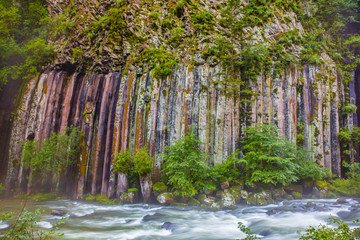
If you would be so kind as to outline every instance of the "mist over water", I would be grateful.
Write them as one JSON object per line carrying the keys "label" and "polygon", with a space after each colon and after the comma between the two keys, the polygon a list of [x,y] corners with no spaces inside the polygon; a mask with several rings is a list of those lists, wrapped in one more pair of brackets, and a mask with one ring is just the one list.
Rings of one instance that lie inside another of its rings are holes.
{"label": "mist over water", "polygon": [[[277,204],[262,206],[238,206],[235,210],[208,211],[200,208],[188,207],[184,208],[178,207],[165,207],[157,205],[137,204],[131,205],[107,206],[75,201],[59,201],[43,202],[37,206],[49,210],[43,221],[39,223],[39,227],[48,228],[63,217],[51,215],[51,211],[60,210],[65,213],[66,223],[60,228],[64,235],[61,239],[117,239],[125,240],[129,239],[144,240],[150,239],[169,240],[191,239],[198,240],[215,240],[240,239],[245,236],[237,227],[238,222],[242,222],[256,234],[263,234],[262,239],[283,240],[299,239],[298,231],[303,231],[310,225],[315,226],[328,223],[328,217],[338,217],[338,213],[346,222],[350,223],[352,218],[360,218],[359,204],[357,200],[349,199],[343,204],[338,203],[334,200],[302,200],[284,201]],[[171,223],[171,230],[163,229],[162,225],[166,222]],[[312,202],[316,208],[305,209],[307,202]],[[278,209],[274,215],[267,214],[268,210]],[[0,222],[0,228],[6,228],[8,223]]]}

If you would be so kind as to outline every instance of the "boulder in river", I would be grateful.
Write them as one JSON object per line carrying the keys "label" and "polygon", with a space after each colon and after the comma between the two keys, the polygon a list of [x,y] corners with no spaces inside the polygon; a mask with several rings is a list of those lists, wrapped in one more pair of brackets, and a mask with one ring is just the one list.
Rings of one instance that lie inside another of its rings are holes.
{"label": "boulder in river", "polygon": [[343,204],[347,203],[347,200],[342,198],[338,198],[340,199],[337,199],[336,204]]}
{"label": "boulder in river", "polygon": [[157,201],[162,205],[169,205],[174,202],[175,202],[175,198],[173,194],[168,192],[164,192],[166,193],[162,193],[157,197]]}
{"label": "boulder in river", "polygon": [[142,220],[144,222],[152,221],[157,220],[158,220],[163,217],[163,214],[159,213],[155,213],[151,215],[149,214],[144,216]]}
{"label": "boulder in river", "polygon": [[192,198],[188,201],[188,203],[189,205],[194,206],[200,206],[200,201],[196,200],[198,199]]}
{"label": "boulder in river", "polygon": [[236,203],[234,195],[229,192],[223,192],[221,196],[221,205],[222,207],[227,209],[231,209],[236,207]]}
{"label": "boulder in river", "polygon": [[66,215],[66,212],[63,210],[59,209],[55,209],[51,211],[51,215],[55,216],[59,216],[62,217]]}
{"label": "boulder in river", "polygon": [[165,222],[162,226],[163,229],[168,230],[172,232],[173,232],[177,229],[177,225],[173,223],[169,222]]}
{"label": "boulder in river", "polygon": [[268,236],[271,234],[271,231],[267,229],[268,230],[264,230],[259,233],[260,236],[265,236],[263,237]]}

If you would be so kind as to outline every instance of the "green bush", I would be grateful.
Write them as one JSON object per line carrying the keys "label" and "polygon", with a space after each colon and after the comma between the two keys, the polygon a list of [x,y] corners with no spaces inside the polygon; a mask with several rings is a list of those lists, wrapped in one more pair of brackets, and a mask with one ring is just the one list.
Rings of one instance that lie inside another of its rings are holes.
{"label": "green bush", "polygon": [[42,211],[38,210],[31,212],[25,209],[16,216],[14,213],[6,213],[8,214],[2,213],[0,215],[0,221],[11,221],[12,223],[10,229],[6,231],[2,237],[2,239],[12,240],[25,239],[44,239],[42,240],[51,239],[55,239],[63,235],[63,233],[57,233],[60,225],[64,224],[63,221],[56,223],[52,229],[46,230],[42,229],[36,224],[42,220],[41,215]]}
{"label": "green bush", "polygon": [[166,147],[165,153],[162,154],[164,163],[163,163],[161,172],[166,184],[172,187],[175,195],[185,197],[190,197],[196,194],[205,188],[211,187],[210,180],[210,169],[206,161],[209,157],[199,149],[201,142],[196,137],[194,133],[190,132],[184,137],[181,140],[176,142],[171,146]]}
{"label": "green bush", "polygon": [[246,136],[243,147],[245,152],[245,154],[242,160],[244,161],[245,183],[249,185],[259,184],[286,185],[301,179],[314,179],[323,178],[324,174],[317,165],[309,160],[310,158],[309,153],[305,150],[299,150],[296,145],[279,136],[279,132],[275,127],[268,125],[263,125],[259,127],[250,127],[246,129]]}
{"label": "green bush", "polygon": [[[312,226],[307,229],[306,229],[305,233],[301,234],[300,238],[298,239],[303,240],[327,240],[331,239],[346,240],[353,239],[351,240],[360,239],[360,234],[359,229],[355,228],[355,229],[350,228],[350,226],[340,219],[330,218],[328,225],[325,225],[321,224],[317,227]],[[333,223],[338,225],[338,226],[334,228],[329,224],[334,224]],[[358,220],[354,220],[353,223],[357,223],[360,221]]]}
{"label": "green bush", "polygon": [[242,174],[243,174],[241,170],[243,165],[247,163],[247,162],[237,157],[235,157],[239,155],[239,151],[232,153],[223,163],[219,164],[215,164],[212,169],[213,173],[213,177],[215,178],[218,183],[220,183],[226,180],[230,182],[231,183],[240,183]]}
{"label": "green bush", "polygon": [[135,155],[133,160],[134,164],[134,170],[140,177],[144,177],[152,172],[154,163],[153,158],[152,158],[149,156],[147,147],[141,147]]}
{"label": "green bush", "polygon": [[165,192],[167,189],[166,185],[162,182],[156,182],[153,186],[153,190],[157,192]]}
{"label": "green bush", "polygon": [[[23,148],[21,164],[27,169],[31,169],[31,172],[38,174],[44,179],[53,181],[51,187],[56,191],[60,191],[60,177],[65,171],[69,167],[75,164],[82,149],[82,145],[80,141],[82,134],[76,127],[70,127],[72,128],[67,128],[65,134],[60,134],[52,133],[51,137],[39,143],[35,140],[31,140],[23,143]],[[33,184],[33,174],[30,174],[29,183]]]}
{"label": "green bush", "polygon": [[123,153],[117,153],[114,158],[113,169],[114,172],[117,173],[123,173],[127,174],[130,172],[132,165],[132,159],[133,161],[130,148]]}
{"label": "green bush", "polygon": [[82,133],[75,127],[71,127],[66,130],[67,133],[61,134],[52,133],[51,137],[47,139],[40,143],[35,140],[26,141],[23,145],[22,162],[25,167],[31,167],[35,171],[40,170],[45,176],[49,172],[53,173],[58,174],[64,170],[68,167],[75,163],[78,155],[81,152],[82,146],[80,142],[80,138]]}

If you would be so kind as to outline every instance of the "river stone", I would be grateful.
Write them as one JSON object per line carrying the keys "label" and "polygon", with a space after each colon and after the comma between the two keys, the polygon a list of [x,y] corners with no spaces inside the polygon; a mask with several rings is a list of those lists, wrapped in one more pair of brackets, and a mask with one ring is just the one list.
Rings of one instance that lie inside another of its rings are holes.
{"label": "river stone", "polygon": [[229,188],[228,191],[231,195],[232,194],[235,199],[236,203],[240,203],[242,199],[241,196],[241,194],[240,194],[242,190],[240,186],[236,186]]}
{"label": "river stone", "polygon": [[221,207],[220,203],[216,202],[216,199],[215,199],[211,197],[208,197],[204,199],[202,205],[201,203],[201,207],[208,208],[212,209],[210,210],[215,210],[215,211],[220,209]]}
{"label": "river stone", "polygon": [[168,230],[172,232],[174,232],[176,230],[177,226],[176,224],[169,222],[165,222],[162,226],[163,229]]}
{"label": "river stone", "polygon": [[272,191],[272,195],[275,200],[280,200],[285,198],[286,197],[286,193],[284,189],[282,188],[277,188]]}
{"label": "river stone", "polygon": [[266,237],[264,236],[269,236],[271,233],[271,231],[269,230],[264,230],[260,232],[259,235],[263,236]]}
{"label": "river stone", "polygon": [[345,199],[339,198],[338,200],[337,198],[336,204],[343,204],[347,203],[347,200]]}
{"label": "river stone", "polygon": [[246,200],[247,205],[256,205],[257,204],[257,200],[256,197],[248,197]]}
{"label": "river stone", "polygon": [[172,205],[170,206],[181,207],[186,207],[190,206],[186,203],[174,202],[170,204]]}
{"label": "river stone", "polygon": [[154,220],[158,220],[163,217],[163,214],[159,213],[155,213],[151,215],[149,214],[150,215],[145,215],[142,219],[143,222],[154,221]]}
{"label": "river stone", "polygon": [[204,198],[202,202],[202,206],[206,207],[210,207],[215,201],[213,198],[209,198],[207,197],[205,198]]}
{"label": "river stone", "polygon": [[235,198],[230,192],[224,192],[223,194],[222,192],[221,199],[221,205],[222,207],[227,209],[231,209],[235,207],[236,207],[236,203]]}
{"label": "river stone", "polygon": [[174,195],[172,193],[164,192],[166,193],[162,193],[157,197],[157,201],[162,205],[169,205],[175,201]]}
{"label": "river stone", "polygon": [[131,204],[135,203],[135,202],[137,198],[137,193],[135,192],[127,192],[129,193],[125,193],[121,195],[120,200],[122,203]]}
{"label": "river stone", "polygon": [[270,216],[273,215],[277,214],[277,213],[281,212],[281,209],[279,208],[276,208],[269,210],[265,213]]}
{"label": "river stone", "polygon": [[66,215],[66,212],[64,210],[58,209],[53,210],[51,211],[51,215],[56,216],[60,216],[61,217]]}
{"label": "river stone", "polygon": [[188,203],[189,205],[194,206],[200,206],[200,202],[194,198],[191,198]]}
{"label": "river stone", "polygon": [[342,219],[344,219],[349,218],[349,217],[351,213],[350,211],[340,211],[336,213],[338,214],[337,215]]}
{"label": "river stone", "polygon": [[249,195],[249,193],[245,190],[241,190],[240,193],[241,199],[246,200],[248,199]]}

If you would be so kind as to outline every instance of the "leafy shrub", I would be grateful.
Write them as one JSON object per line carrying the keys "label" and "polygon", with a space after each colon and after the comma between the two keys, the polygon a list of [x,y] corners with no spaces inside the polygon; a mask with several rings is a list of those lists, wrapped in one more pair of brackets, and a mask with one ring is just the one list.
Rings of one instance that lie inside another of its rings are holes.
{"label": "leafy shrub", "polygon": [[134,162],[134,170],[140,177],[144,177],[152,172],[153,168],[153,163],[154,163],[153,159],[149,156],[147,147],[141,147],[143,148],[139,149],[137,153],[135,154],[133,162]]}
{"label": "leafy shrub", "polygon": [[147,49],[149,50],[144,50],[141,56],[141,57],[137,60],[146,62],[153,70],[154,77],[158,79],[163,79],[169,76],[173,73],[173,69],[177,66],[177,63],[175,59],[173,54],[163,49]]}
{"label": "leafy shrub", "polygon": [[359,184],[360,178],[360,170],[359,163],[355,163],[351,164],[343,163],[344,167],[348,169],[348,171],[346,174],[347,179],[336,179],[332,180],[328,186],[329,190],[330,190],[336,194],[339,195],[356,196],[360,196],[360,188]]}
{"label": "leafy shrub", "polygon": [[190,197],[196,194],[204,188],[210,188],[210,170],[208,165],[205,161],[210,157],[201,151],[199,147],[201,143],[196,137],[194,133],[190,132],[184,137],[181,140],[176,142],[171,146],[166,147],[166,152],[162,154],[164,163],[163,163],[161,171],[166,184],[171,186],[175,195],[184,197],[186,196]]}
{"label": "leafy shrub", "polygon": [[35,212],[31,212],[25,209],[14,219],[13,217],[15,216],[14,213],[7,213],[9,214],[2,213],[0,216],[0,221],[8,221],[12,220],[12,224],[10,228],[2,237],[2,239],[14,240],[23,239],[54,239],[63,235],[63,233],[57,233],[60,225],[64,224],[63,221],[56,223],[52,229],[46,230],[40,228],[37,224],[38,222],[42,221],[41,216],[41,210],[36,210]]}
{"label": "leafy shrub", "polygon": [[243,147],[245,151],[245,154],[242,160],[245,161],[244,168],[246,178],[245,183],[249,185],[254,185],[255,183],[259,183],[277,185],[277,184],[286,185],[301,179],[316,179],[324,177],[323,173],[315,163],[309,161],[309,156],[307,151],[297,149],[296,145],[279,136],[279,132],[275,127],[267,125],[263,125],[259,127],[251,127],[246,129],[246,136]]}
{"label": "leafy shrub", "polygon": [[213,177],[220,182],[222,182],[226,180],[230,182],[232,182],[239,183],[239,179],[240,180],[243,173],[241,171],[243,164],[246,164],[247,162],[243,160],[236,157],[240,153],[237,151],[233,153],[222,163],[220,164],[215,164],[212,169],[213,173]]}
{"label": "leafy shrub", "polygon": [[162,182],[156,182],[153,186],[153,190],[157,192],[165,192],[167,189],[166,185]]}
{"label": "leafy shrub", "polygon": [[357,108],[357,106],[353,104],[348,104],[344,106],[343,105],[342,111],[343,109],[344,114],[350,114],[356,112]]}
{"label": "leafy shrub", "polygon": [[[312,226],[307,229],[306,229],[305,233],[302,234],[299,239],[302,240],[307,240],[305,239],[314,240],[320,240],[337,239],[341,240],[356,239],[360,239],[360,234],[359,229],[354,229],[350,228],[350,226],[340,219],[330,218],[328,225],[324,225],[320,224],[317,228]],[[329,225],[333,223],[339,225],[335,228],[333,227]],[[355,220],[353,222],[358,224],[359,220]]]}
{"label": "leafy shrub", "polygon": [[23,144],[23,154],[22,152],[23,163],[26,168],[31,166],[33,170],[41,170],[44,175],[50,172],[58,174],[74,163],[77,157],[81,150],[82,146],[80,143],[80,138],[82,133],[75,127],[70,127],[65,131],[69,133],[60,134],[52,133],[51,137],[44,140],[41,144],[34,140],[31,140]]}
{"label": "leafy shrub", "polygon": [[127,174],[130,172],[132,165],[132,159],[133,161],[130,148],[123,153],[117,153],[115,156],[113,165],[113,169],[115,173],[123,173]]}

